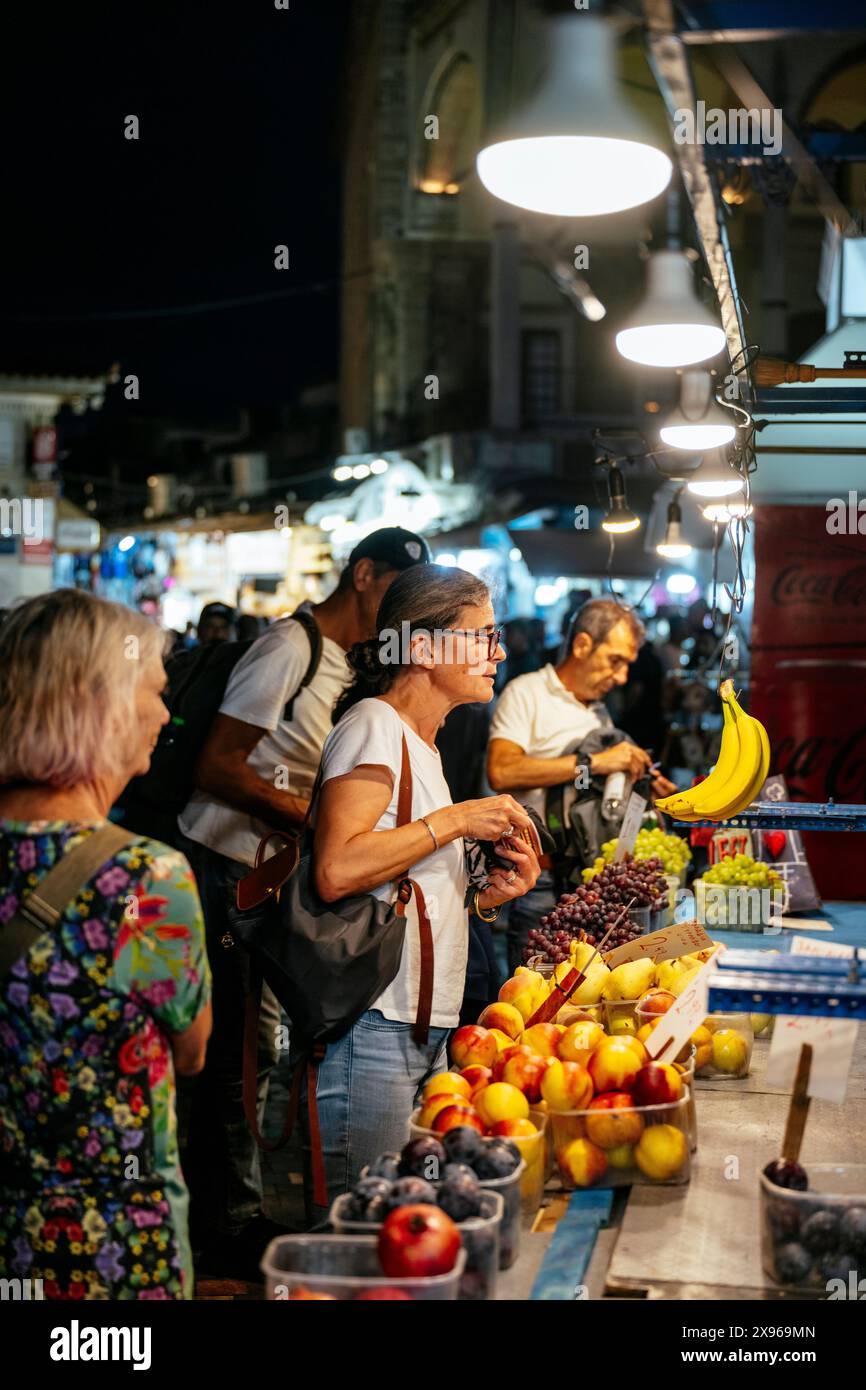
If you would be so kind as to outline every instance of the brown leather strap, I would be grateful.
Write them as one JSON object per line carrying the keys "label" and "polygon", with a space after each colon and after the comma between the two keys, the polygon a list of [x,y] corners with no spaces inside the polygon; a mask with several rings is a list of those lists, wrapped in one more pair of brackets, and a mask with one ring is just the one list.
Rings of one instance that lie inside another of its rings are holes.
{"label": "brown leather strap", "polygon": [[[295,871],[300,860],[301,848],[300,838],[277,832],[273,832],[261,840],[256,853],[256,867],[239,879],[236,888],[236,902],[239,910],[244,911],[256,906],[272,896],[278,899],[280,890]],[[285,839],[285,847],[269,858],[262,861],[261,856],[267,843],[274,838]]]}
{"label": "brown leather strap", "polygon": [[413,788],[410,759],[405,735],[402,735],[402,744],[401,767],[395,829],[411,822],[412,817],[412,798]]}
{"label": "brown leather strap", "polygon": [[420,1046],[428,1043],[433,992],[434,970],[434,947],[432,929],[423,892],[420,886],[415,880],[407,878],[401,880],[396,907],[398,915],[405,916],[407,905],[414,893],[418,915],[420,959],[419,990],[415,1025],[413,1029],[413,1038]]}

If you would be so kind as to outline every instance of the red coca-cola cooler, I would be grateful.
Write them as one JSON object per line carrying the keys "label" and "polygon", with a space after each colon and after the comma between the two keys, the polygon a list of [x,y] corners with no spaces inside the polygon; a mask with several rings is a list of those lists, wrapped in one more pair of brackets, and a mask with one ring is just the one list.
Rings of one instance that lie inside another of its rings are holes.
{"label": "red coca-cola cooler", "polygon": [[[866,534],[858,534],[856,511],[846,534],[829,534],[827,510],[816,506],[769,506],[757,508],[755,537],[756,577],[753,633],[751,711],[766,725],[773,753],[772,770],[785,776],[792,801],[866,803]],[[806,851],[822,896],[839,899],[866,899],[866,836],[811,832],[805,836]]]}

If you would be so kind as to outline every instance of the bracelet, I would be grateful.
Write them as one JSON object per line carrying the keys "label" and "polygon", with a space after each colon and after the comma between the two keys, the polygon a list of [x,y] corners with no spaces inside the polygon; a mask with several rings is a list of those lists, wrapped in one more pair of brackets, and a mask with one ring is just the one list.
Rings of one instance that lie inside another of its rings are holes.
{"label": "bracelet", "polygon": [[435,852],[440,849],[439,841],[433,828],[425,817],[423,816],[419,818],[419,822],[425,826],[432,839]]}
{"label": "bracelet", "polygon": [[498,918],[501,904],[489,909],[490,915],[485,915],[485,911],[479,905],[479,890],[475,889],[473,897],[473,910],[475,914],[482,922],[489,923],[495,922]]}

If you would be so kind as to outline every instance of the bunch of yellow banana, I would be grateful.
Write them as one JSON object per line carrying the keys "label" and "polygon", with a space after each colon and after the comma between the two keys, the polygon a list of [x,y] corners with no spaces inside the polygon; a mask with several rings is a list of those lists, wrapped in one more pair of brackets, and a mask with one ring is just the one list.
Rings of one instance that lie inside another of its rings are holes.
{"label": "bunch of yellow banana", "polygon": [[735,696],[732,681],[726,680],[720,687],[723,709],[724,726],[718,760],[711,774],[696,787],[655,801],[657,808],[682,821],[723,820],[736,815],[750,805],[759,793],[769,771],[771,752],[767,734],[760,722],[743,711]]}

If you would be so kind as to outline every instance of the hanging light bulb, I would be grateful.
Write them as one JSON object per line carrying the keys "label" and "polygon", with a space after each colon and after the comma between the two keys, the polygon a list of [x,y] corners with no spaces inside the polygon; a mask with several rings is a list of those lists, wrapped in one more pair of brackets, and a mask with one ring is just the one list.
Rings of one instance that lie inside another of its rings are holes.
{"label": "hanging light bulb", "polygon": [[709,499],[720,499],[744,491],[745,483],[743,478],[728,461],[723,450],[716,449],[706,454],[699,467],[690,477],[687,483],[688,491],[695,495]]}
{"label": "hanging light bulb", "polygon": [[726,524],[732,520],[744,518],[750,516],[753,510],[752,506],[744,501],[731,501],[725,502],[718,501],[709,503],[702,510],[703,517],[709,521]]}
{"label": "hanging light bulb", "polygon": [[614,32],[604,20],[589,16],[561,16],[548,22],[549,68],[541,91],[476,158],[480,182],[496,197],[527,210],[561,216],[592,216],[615,212],[644,203],[661,193],[671,179],[672,161],[647,135],[642,119],[624,100],[615,76]]}
{"label": "hanging light bulb", "polygon": [[666,558],[672,559],[683,558],[691,553],[693,547],[683,537],[681,529],[682,518],[681,511],[678,501],[674,497],[669,504],[667,510],[667,523],[664,539],[656,547],[657,553]]}
{"label": "hanging light bulb", "polygon": [[688,366],[716,356],[725,344],[725,332],[694,292],[691,268],[687,257],[680,251],[664,250],[653,253],[649,261],[646,297],[624,327],[616,336],[616,346],[622,356],[637,363],[655,367]]}
{"label": "hanging light bulb", "polygon": [[628,508],[623,475],[616,465],[611,465],[609,472],[609,486],[610,508],[602,522],[602,528],[611,534],[627,533],[640,527],[640,518]]}
{"label": "hanging light bulb", "polygon": [[693,369],[684,372],[681,380],[679,405],[670,415],[660,430],[660,438],[671,447],[688,451],[697,451],[720,447],[733,440],[736,428],[732,414],[718,403],[713,394],[713,380],[710,372],[704,369]]}

